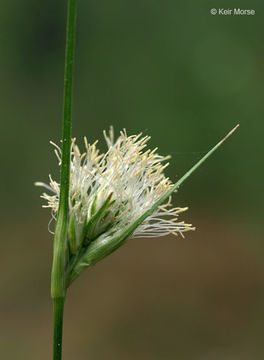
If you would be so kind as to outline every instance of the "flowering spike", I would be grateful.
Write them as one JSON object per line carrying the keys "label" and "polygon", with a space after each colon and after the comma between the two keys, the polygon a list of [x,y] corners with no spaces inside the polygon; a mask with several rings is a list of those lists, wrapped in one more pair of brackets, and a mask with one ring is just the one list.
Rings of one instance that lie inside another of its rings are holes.
{"label": "flowering spike", "polygon": [[[74,257],[70,261],[67,268],[68,278],[68,284],[75,280],[85,268],[94,264],[115,250],[129,237],[157,237],[170,234],[183,236],[184,232],[195,229],[191,225],[177,220],[180,213],[187,210],[187,208],[171,208],[171,196],[186,179],[209,157],[237,127],[236,127],[187,172],[183,177],[174,184],[164,175],[164,170],[168,164],[162,164],[170,157],[158,155],[156,151],[144,150],[149,137],[143,137],[136,135],[128,136],[125,130],[121,131],[118,139],[114,142],[113,128],[110,128],[109,136],[105,131],[104,136],[108,146],[107,154],[99,154],[95,143],[91,145],[84,138],[86,151],[83,155],[73,140],[71,154],[69,200],[69,219],[68,240],[70,252]],[[60,187],[50,176],[50,186],[44,186],[53,191],[52,196],[45,193],[41,196],[47,200],[53,216],[57,215]],[[43,185],[41,182],[36,185]],[[167,199],[167,203],[163,204]]]}

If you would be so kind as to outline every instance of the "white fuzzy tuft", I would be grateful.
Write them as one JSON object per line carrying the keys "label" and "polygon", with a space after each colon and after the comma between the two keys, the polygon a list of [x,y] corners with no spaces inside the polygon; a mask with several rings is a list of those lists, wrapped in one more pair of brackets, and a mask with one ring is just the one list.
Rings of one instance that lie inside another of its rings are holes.
{"label": "white fuzzy tuft", "polygon": [[[110,128],[109,134],[103,132],[109,150],[104,154],[100,154],[96,146],[97,142],[90,145],[84,137],[86,151],[82,155],[73,138],[72,142],[70,172],[69,206],[70,218],[73,214],[80,234],[83,224],[88,222],[93,215],[100,210],[108,198],[110,203],[93,230],[93,236],[95,237],[104,231],[117,231],[134,222],[172,187],[172,183],[164,174],[164,170],[168,165],[167,161],[171,156],[161,156],[156,153],[156,149],[152,150],[144,150],[150,137],[138,135],[128,136],[125,130],[121,131],[120,135],[115,142],[113,128]],[[172,234],[176,235],[195,228],[183,222],[178,222],[178,216],[180,212],[187,210],[187,208],[171,208],[171,198],[166,204],[161,206],[135,230],[133,237],[157,237]],[[52,208],[52,216],[56,217],[58,209],[60,185],[50,177],[50,184],[35,183],[39,186],[43,186],[52,192],[52,195],[43,192],[42,196],[48,203],[44,206]],[[52,143],[55,147],[55,153],[61,165],[61,150],[57,145]]]}

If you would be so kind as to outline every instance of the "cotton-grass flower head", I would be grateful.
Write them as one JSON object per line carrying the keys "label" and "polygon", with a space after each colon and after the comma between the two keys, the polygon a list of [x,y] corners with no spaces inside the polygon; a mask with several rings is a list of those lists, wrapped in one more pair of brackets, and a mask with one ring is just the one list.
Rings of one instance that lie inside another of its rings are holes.
{"label": "cotton-grass flower head", "polygon": [[[130,229],[132,224],[136,222],[165,194],[172,188],[173,184],[165,175],[164,171],[168,164],[169,156],[162,156],[157,153],[157,149],[152,150],[146,150],[147,142],[151,137],[139,135],[128,136],[124,129],[115,142],[113,128],[110,128],[109,134],[103,132],[109,150],[104,154],[100,154],[96,142],[90,145],[84,137],[85,152],[81,153],[75,139],[72,139],[70,169],[69,205],[69,217],[68,240],[70,255],[75,255],[76,259],[72,262],[70,272],[74,271],[80,260],[89,250],[94,242],[106,245],[111,238],[122,237],[122,242],[129,237],[157,237],[170,234],[177,235],[195,229],[190,225],[178,220],[179,214],[188,208],[171,207],[171,196],[165,204],[159,206],[132,230],[126,233],[126,229]],[[49,190],[51,194],[43,193],[42,197],[46,200],[47,204],[42,206],[51,208],[53,218],[57,217],[60,189],[60,185],[50,177],[50,184],[36,183],[36,185],[43,186]],[[52,143],[55,147],[55,153],[61,165],[61,151],[59,147]],[[83,267],[91,265],[86,262]]]}

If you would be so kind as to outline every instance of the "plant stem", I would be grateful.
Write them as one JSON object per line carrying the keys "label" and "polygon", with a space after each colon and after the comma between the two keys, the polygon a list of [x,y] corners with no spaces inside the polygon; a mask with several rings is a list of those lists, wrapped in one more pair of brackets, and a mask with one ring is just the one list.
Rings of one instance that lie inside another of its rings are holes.
{"label": "plant stem", "polygon": [[64,302],[64,298],[58,298],[53,300],[53,319],[54,329],[53,356],[53,360],[61,360],[62,348],[62,342],[63,322],[63,318]]}
{"label": "plant stem", "polygon": [[72,95],[73,73],[74,58],[75,38],[76,8],[76,0],[68,0],[68,17],[67,24],[66,47],[65,62],[64,85],[63,123],[62,130],[62,157],[60,183],[60,193],[59,206],[55,231],[54,240],[54,246],[51,285],[51,294],[52,298],[56,298],[65,297],[66,289],[65,272],[68,259],[67,233],[68,223],[68,212],[69,206],[68,202],[69,192],[70,170],[71,135],[72,109]]}
{"label": "plant stem", "polygon": [[72,110],[73,75],[74,69],[75,38],[76,28],[76,0],[68,0],[68,15],[67,24],[66,45],[65,58],[64,81],[64,92],[63,115],[62,138],[62,153],[61,176],[61,181],[59,210],[58,212],[62,211],[67,214],[68,212],[68,201],[69,187],[70,165],[71,136]]}
{"label": "plant stem", "polygon": [[71,137],[72,109],[72,102],[74,62],[75,45],[76,21],[76,0],[68,0],[67,25],[65,59],[64,82],[63,117],[62,130],[62,149],[61,162],[60,185],[60,193],[59,206],[55,231],[54,240],[53,259],[51,279],[51,296],[53,300],[54,322],[54,337],[53,360],[61,360],[62,346],[62,335],[63,317],[64,301],[66,294],[66,270],[69,256],[68,251],[67,236],[69,216],[68,214],[69,208],[69,195],[70,173]]}

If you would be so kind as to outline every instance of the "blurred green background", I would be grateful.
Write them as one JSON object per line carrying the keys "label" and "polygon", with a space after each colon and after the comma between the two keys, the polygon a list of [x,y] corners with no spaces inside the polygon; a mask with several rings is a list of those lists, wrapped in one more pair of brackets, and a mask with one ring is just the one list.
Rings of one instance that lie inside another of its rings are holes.
{"label": "blurred green background", "polygon": [[[108,258],[86,272],[69,290],[65,311],[64,344],[64,360],[95,360],[111,359],[138,360],[229,360],[264,359],[263,335],[264,321],[263,168],[262,164],[264,119],[264,54],[263,37],[264,3],[260,0],[240,1],[112,0],[79,1],[73,124],[73,134],[81,142],[84,135],[92,142],[99,138],[101,148],[105,150],[102,131],[113,125],[117,134],[124,126],[130,134],[144,133],[152,136],[150,147],[159,147],[160,154],[172,154],[168,175],[174,180],[178,178],[237,123],[241,124],[239,131],[182,186],[174,201],[177,206],[189,206],[190,210],[181,217],[196,226],[198,230],[182,238],[133,239]],[[1,165],[1,205],[0,346],[0,359],[51,359],[52,309],[49,294],[50,271],[52,256],[52,238],[47,229],[50,212],[41,208],[40,189],[33,186],[35,180],[48,182],[48,173],[58,180],[58,167],[49,139],[59,143],[61,130],[66,0],[51,1],[11,0],[1,5],[0,19]],[[212,16],[209,10],[214,7],[255,9],[255,16]]]}

